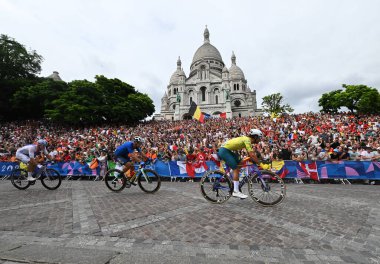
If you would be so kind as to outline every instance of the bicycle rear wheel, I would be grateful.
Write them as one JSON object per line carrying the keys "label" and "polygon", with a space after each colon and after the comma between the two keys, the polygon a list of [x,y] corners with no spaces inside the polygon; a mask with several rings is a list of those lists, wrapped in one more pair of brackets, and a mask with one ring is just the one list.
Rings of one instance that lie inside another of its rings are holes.
{"label": "bicycle rear wheel", "polygon": [[149,193],[153,193],[159,190],[159,189],[161,185],[161,179],[159,175],[154,171],[149,169],[143,169],[143,173],[142,170],[137,177],[137,181],[139,186],[144,192]]}
{"label": "bicycle rear wheel", "polygon": [[285,199],[286,191],[286,187],[281,177],[274,173],[270,171],[263,170],[261,173],[261,177],[259,178],[257,173],[251,177],[248,181],[248,188],[249,194],[254,201],[263,206],[272,206],[276,205],[280,203]]}
{"label": "bicycle rear wheel", "polygon": [[27,189],[30,185],[30,183],[27,179],[28,175],[27,171],[23,169],[16,169],[12,171],[11,178],[11,183],[18,189],[23,190]]}
{"label": "bicycle rear wheel", "polygon": [[42,174],[40,180],[41,178],[41,182],[44,187],[50,190],[54,190],[58,188],[61,184],[62,179],[61,178],[60,174],[56,170],[52,169],[46,169],[46,176],[45,173]]}
{"label": "bicycle rear wheel", "polygon": [[106,185],[111,191],[118,192],[122,191],[125,187],[127,182],[121,170],[113,169],[108,171],[107,172],[105,176],[105,183]]}
{"label": "bicycle rear wheel", "polygon": [[203,196],[207,201],[220,204],[225,202],[231,197],[233,189],[232,183],[228,176],[222,172],[218,170],[210,171],[205,173],[202,177],[200,181],[200,186],[201,192]]}

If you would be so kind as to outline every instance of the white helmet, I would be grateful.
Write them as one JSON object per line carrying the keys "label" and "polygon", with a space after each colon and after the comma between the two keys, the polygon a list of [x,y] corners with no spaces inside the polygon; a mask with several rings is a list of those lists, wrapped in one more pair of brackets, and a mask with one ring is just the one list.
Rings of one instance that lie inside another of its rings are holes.
{"label": "white helmet", "polygon": [[258,136],[260,139],[263,135],[263,133],[258,129],[251,129],[248,134],[250,136]]}
{"label": "white helmet", "polygon": [[134,137],[134,141],[137,142],[144,143],[144,139],[139,136],[135,136],[137,137]]}
{"label": "white helmet", "polygon": [[45,146],[47,146],[47,141],[43,139],[39,139],[37,142],[37,144]]}

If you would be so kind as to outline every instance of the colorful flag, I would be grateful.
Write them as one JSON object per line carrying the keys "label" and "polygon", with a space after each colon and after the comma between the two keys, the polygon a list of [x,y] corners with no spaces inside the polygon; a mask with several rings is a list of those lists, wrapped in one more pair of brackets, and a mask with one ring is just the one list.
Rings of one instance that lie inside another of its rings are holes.
{"label": "colorful flag", "polygon": [[309,163],[299,162],[299,168],[297,165],[297,177],[302,178],[308,177],[313,180],[319,181],[318,171],[317,170],[317,166],[316,162]]}
{"label": "colorful flag", "polygon": [[202,123],[204,122],[204,115],[201,111],[200,109],[194,101],[192,101],[191,104],[188,114],[192,116],[196,119]]}
{"label": "colorful flag", "polygon": [[289,170],[287,168],[286,165],[282,166],[282,168],[275,173],[278,174],[282,179],[286,177],[287,175],[288,173],[289,175]]}

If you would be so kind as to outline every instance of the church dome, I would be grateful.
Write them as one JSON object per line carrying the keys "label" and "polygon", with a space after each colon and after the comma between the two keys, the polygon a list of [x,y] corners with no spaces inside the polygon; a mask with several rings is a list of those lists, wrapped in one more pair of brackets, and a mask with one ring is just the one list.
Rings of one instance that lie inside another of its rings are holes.
{"label": "church dome", "polygon": [[244,74],[240,67],[236,66],[237,65],[232,65],[229,70],[230,75],[230,79],[243,79],[244,81],[245,77]]}
{"label": "church dome", "polygon": [[233,53],[231,58],[232,62],[232,64],[229,70],[230,75],[230,79],[236,79],[245,80],[245,77],[243,72],[240,67],[239,68],[236,64],[236,57],[234,53]]}
{"label": "church dome", "polygon": [[180,81],[180,77],[183,76],[186,78],[186,77],[185,73],[181,67],[181,63],[180,56],[177,61],[177,69],[172,75],[170,79],[170,84],[176,84]]}
{"label": "church dome", "polygon": [[209,32],[207,28],[207,26],[204,32],[204,44],[198,48],[193,57],[193,59],[192,64],[196,63],[195,62],[205,58],[209,59],[213,59],[223,63],[222,57],[221,57],[220,53],[217,48],[210,44],[209,36]]}
{"label": "church dome", "polygon": [[219,51],[212,45],[209,43],[205,43],[200,47],[198,48],[194,55],[192,63],[193,63],[204,58],[217,60],[221,62],[223,62],[222,58]]}
{"label": "church dome", "polygon": [[183,68],[179,71],[178,76],[184,76],[186,79],[186,75],[184,71],[183,72]]}
{"label": "church dome", "polygon": [[170,84],[177,84],[179,81],[180,71],[176,70],[172,75],[170,79]]}

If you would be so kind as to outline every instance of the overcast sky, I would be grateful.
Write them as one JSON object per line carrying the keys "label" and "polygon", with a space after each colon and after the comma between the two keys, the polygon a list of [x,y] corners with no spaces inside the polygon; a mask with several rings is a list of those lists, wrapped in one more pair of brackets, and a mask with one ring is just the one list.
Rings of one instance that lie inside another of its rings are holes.
{"label": "overcast sky", "polygon": [[243,71],[251,89],[256,90],[259,108],[264,96],[279,92],[297,113],[309,111],[319,111],[318,100],[323,93],[342,88],[341,84],[363,84],[380,89],[380,0],[270,0],[265,1],[241,0],[193,0],[189,1],[173,0],[130,1],[124,0],[59,0],[35,0],[31,1],[11,0],[0,0],[0,33],[14,38],[29,49],[35,50],[44,57],[41,76],[47,76],[56,70],[65,82],[86,79],[94,82],[94,76],[100,74],[110,78],[117,78],[134,86],[139,91],[147,94],[154,100],[156,112],[160,112],[161,100],[171,75],[176,69],[177,57],[181,56],[182,64],[187,77],[194,53],[203,43],[203,34],[206,24],[210,32],[210,41],[220,52],[226,66],[231,67],[231,53],[235,52],[237,64]]}

